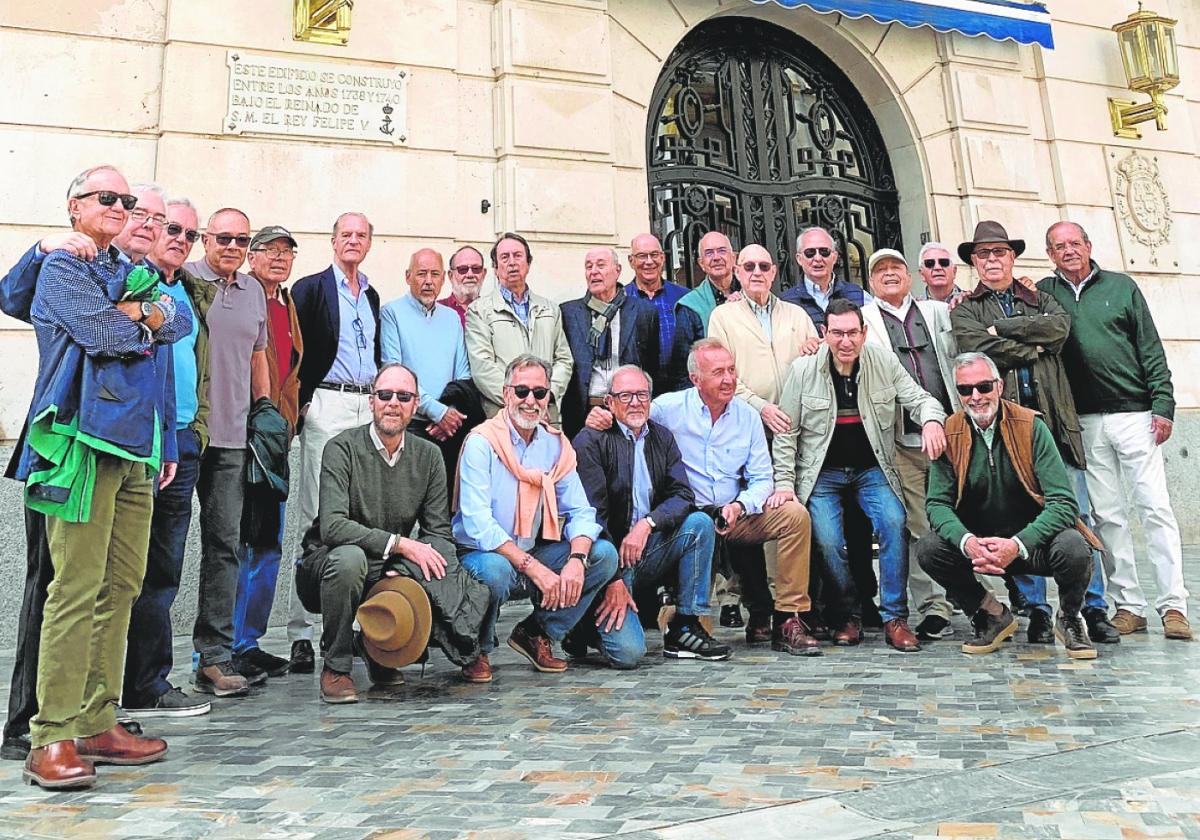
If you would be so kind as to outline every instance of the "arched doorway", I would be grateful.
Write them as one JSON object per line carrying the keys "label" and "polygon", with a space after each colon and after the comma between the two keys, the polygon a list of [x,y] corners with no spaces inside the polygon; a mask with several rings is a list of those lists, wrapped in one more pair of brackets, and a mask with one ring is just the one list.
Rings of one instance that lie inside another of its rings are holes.
{"label": "arched doorway", "polygon": [[730,17],[706,21],[687,34],[668,59],[653,93],[648,130],[648,182],[652,227],[666,250],[670,276],[691,287],[703,277],[694,259],[699,238],[710,229],[726,232],[736,248],[754,242],[764,245],[780,264],[779,285],[784,288],[801,280],[792,256],[798,231],[816,224],[831,230],[841,253],[840,274],[865,286],[867,257],[878,247],[901,247],[898,194],[884,142],[865,102],[841,70],[806,40],[776,25],[748,18]]}

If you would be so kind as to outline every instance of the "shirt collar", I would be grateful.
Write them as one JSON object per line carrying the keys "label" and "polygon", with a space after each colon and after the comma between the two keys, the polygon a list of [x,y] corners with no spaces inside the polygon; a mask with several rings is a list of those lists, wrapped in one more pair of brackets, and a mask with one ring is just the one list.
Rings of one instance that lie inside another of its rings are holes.
{"label": "shirt collar", "polygon": [[765,314],[770,315],[774,308],[775,298],[775,294],[769,294],[766,304],[762,305],[757,304],[754,300],[747,295],[744,296],[752,312],[756,314]]}
{"label": "shirt collar", "polygon": [[[336,282],[339,287],[348,285],[348,277],[335,261],[331,266],[333,270]],[[367,275],[359,270],[357,277],[361,291],[367,288],[370,284]]]}
{"label": "shirt collar", "polygon": [[[213,270],[206,260],[202,258],[195,264],[198,270],[196,273],[203,279],[209,282],[224,283],[224,279]],[[239,270],[235,272],[228,283],[242,289],[246,288],[246,281],[248,276]]]}
{"label": "shirt collar", "polygon": [[530,303],[530,291],[528,285],[526,285],[525,292],[523,300],[518,300],[515,294],[508,287],[501,284],[499,290],[502,298],[511,306],[515,307],[519,305],[526,306]]}
{"label": "shirt collar", "polygon": [[532,446],[538,439],[542,432],[542,427],[540,423],[535,429],[527,445],[510,418],[506,407],[501,409],[504,414],[505,423],[509,431],[511,440],[514,446]]}
{"label": "shirt collar", "polygon": [[889,304],[882,298],[876,297],[875,300],[881,310],[894,315],[901,320],[905,318],[913,303],[913,299],[910,293],[902,301],[900,305],[895,307]]}
{"label": "shirt collar", "polygon": [[412,308],[426,318],[430,318],[434,315],[437,305],[437,301],[427,310],[417,297],[411,293],[404,296],[404,299],[409,300]]}
{"label": "shirt collar", "polygon": [[375,448],[380,455],[390,466],[394,466],[402,454],[404,449],[404,438],[402,435],[399,447],[398,447],[394,455],[389,456],[386,447],[377,432],[373,421],[369,426],[369,435]]}
{"label": "shirt collar", "polygon": [[636,437],[630,428],[620,421],[615,421],[617,425],[625,437],[635,442],[639,440],[645,439],[648,434],[649,428],[649,423],[647,422],[642,428],[641,432]]}
{"label": "shirt collar", "polygon": [[1099,270],[1099,265],[1093,260],[1089,260],[1089,266],[1090,270],[1086,277],[1081,281],[1078,287],[1064,276],[1060,269],[1055,269],[1055,275],[1061,279],[1071,287],[1081,289],[1089,282],[1094,279]]}

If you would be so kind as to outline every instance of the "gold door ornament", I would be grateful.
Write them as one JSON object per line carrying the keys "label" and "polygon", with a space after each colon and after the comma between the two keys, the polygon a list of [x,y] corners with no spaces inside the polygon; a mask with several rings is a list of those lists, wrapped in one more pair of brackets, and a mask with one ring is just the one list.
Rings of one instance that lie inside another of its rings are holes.
{"label": "gold door ornament", "polygon": [[347,45],[349,37],[353,0],[294,0],[294,40],[320,44]]}

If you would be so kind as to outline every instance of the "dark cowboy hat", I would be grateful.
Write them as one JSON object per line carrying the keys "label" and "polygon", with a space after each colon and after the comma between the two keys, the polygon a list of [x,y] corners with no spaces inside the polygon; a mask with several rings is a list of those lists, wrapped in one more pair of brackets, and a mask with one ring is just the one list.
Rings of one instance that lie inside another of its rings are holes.
{"label": "dark cowboy hat", "polygon": [[362,632],[361,639],[364,652],[376,663],[387,668],[397,668],[416,662],[429,644],[432,620],[430,600],[424,589],[412,578],[398,576],[384,578],[372,588],[357,610],[356,616]]}
{"label": "dark cowboy hat", "polygon": [[973,265],[971,255],[976,246],[983,243],[998,242],[1005,242],[1012,248],[1018,257],[1024,252],[1026,245],[1024,240],[1018,239],[1010,239],[1005,229],[999,222],[992,220],[983,220],[977,224],[972,240],[960,244],[956,250],[960,258],[967,266]]}

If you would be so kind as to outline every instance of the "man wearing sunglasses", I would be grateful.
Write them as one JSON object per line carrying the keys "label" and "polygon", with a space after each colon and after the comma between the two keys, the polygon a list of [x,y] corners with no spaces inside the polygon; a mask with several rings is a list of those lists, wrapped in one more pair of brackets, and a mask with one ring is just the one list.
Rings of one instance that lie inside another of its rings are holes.
{"label": "man wearing sunglasses", "polygon": [[923,245],[918,255],[918,268],[920,275],[926,286],[925,300],[952,304],[966,293],[956,285],[957,266],[946,246],[939,242],[928,242]]}
{"label": "man wearing sunglasses", "polygon": [[1017,630],[1016,616],[976,579],[976,574],[1054,576],[1061,602],[1053,632],[1072,659],[1093,659],[1097,656],[1080,614],[1093,565],[1091,552],[1101,544],[1078,519],[1079,510],[1057,446],[1043,420],[1033,411],[1001,398],[1009,390],[996,365],[983,353],[967,352],[954,359],[954,375],[963,408],[946,422],[947,442],[945,457],[934,460],[929,471],[927,509],[931,530],[918,543],[916,553],[922,566],[972,618],[974,636],[962,645],[963,653],[984,654],[996,651]]}
{"label": "man wearing sunglasses", "polygon": [[486,274],[486,269],[481,252],[472,246],[467,245],[461,247],[452,254],[449,260],[448,276],[452,293],[436,302],[454,310],[459,316],[461,325],[465,331],[467,310],[472,303],[479,297]]}
{"label": "man wearing sunglasses", "polygon": [[802,273],[802,280],[780,296],[782,300],[802,307],[808,314],[818,330],[822,330],[825,322],[825,310],[834,299],[847,299],[860,307],[871,298],[860,286],[845,280],[836,280],[835,269],[839,259],[839,253],[832,237],[826,229],[819,227],[810,227],[801,232],[797,238],[795,260]]}
{"label": "man wearing sunglasses", "polygon": [[270,394],[269,364],[266,355],[269,315],[262,285],[241,270],[251,242],[250,223],[244,211],[224,207],[211,215],[201,240],[205,256],[184,266],[203,282],[209,338],[209,443],[202,456],[196,490],[201,506],[201,560],[197,614],[193,630],[193,644],[200,657],[194,683],[197,691],[223,697],[247,694],[250,680],[261,684],[268,674],[256,668],[241,674],[232,663],[233,622],[239,567],[245,462],[247,455],[247,422],[252,402]]}
{"label": "man wearing sunglasses", "polygon": [[[1062,307],[1049,293],[1028,287],[1014,279],[1014,262],[1025,250],[1024,240],[1010,238],[999,221],[979,221],[972,240],[959,244],[958,256],[974,268],[980,282],[950,313],[959,352],[979,352],[990,356],[1004,378],[1006,399],[1041,413],[1067,465],[1080,470],[1086,466],[1079,420],[1061,354],[1070,330],[1070,318]],[[1053,612],[1047,601],[1045,582],[1043,577],[1016,575],[1012,579],[1017,591],[1017,607],[1023,599],[1029,612],[1028,639],[1034,643],[1054,644]]]}

